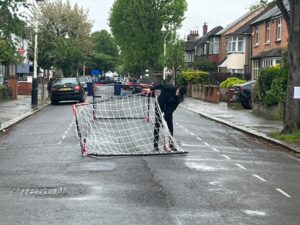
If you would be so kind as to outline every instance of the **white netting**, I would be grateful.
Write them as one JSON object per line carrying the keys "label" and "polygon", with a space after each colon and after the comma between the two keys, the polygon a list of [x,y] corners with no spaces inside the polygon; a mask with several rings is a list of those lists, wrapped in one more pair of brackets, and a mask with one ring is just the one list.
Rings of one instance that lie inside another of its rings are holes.
{"label": "white netting", "polygon": [[77,132],[82,149],[83,154],[102,155],[144,155],[157,154],[180,153],[184,152],[175,141],[168,130],[167,125],[159,108],[155,97],[147,97],[138,95],[124,96],[113,96],[113,92],[109,97],[108,91],[104,94],[106,87],[109,92],[112,86],[102,86],[102,96],[107,96],[104,98],[100,98],[92,103],[88,104],[78,104],[74,106],[74,112],[76,123]]}

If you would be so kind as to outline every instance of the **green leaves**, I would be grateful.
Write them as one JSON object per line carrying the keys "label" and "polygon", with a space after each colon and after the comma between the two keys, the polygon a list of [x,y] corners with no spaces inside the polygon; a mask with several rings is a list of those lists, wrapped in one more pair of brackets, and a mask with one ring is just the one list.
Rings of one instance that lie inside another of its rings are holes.
{"label": "green leaves", "polygon": [[126,68],[134,73],[138,74],[148,68],[161,69],[162,65],[160,59],[163,52],[163,41],[164,35],[160,32],[163,24],[170,29],[176,30],[180,25],[183,19],[184,12],[186,11],[186,0],[167,0],[163,1],[159,0],[116,0],[113,6],[109,22],[112,32],[117,44],[119,45],[123,62]]}

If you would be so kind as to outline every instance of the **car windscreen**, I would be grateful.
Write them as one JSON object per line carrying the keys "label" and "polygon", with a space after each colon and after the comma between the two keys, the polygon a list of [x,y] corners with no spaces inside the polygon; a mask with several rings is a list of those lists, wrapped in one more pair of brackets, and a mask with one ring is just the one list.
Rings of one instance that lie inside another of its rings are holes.
{"label": "car windscreen", "polygon": [[88,82],[89,81],[88,77],[79,77],[80,82]]}
{"label": "car windscreen", "polygon": [[57,79],[54,84],[59,84],[57,85],[64,84],[76,84],[77,86],[78,82],[76,78],[59,78],[61,79]]}

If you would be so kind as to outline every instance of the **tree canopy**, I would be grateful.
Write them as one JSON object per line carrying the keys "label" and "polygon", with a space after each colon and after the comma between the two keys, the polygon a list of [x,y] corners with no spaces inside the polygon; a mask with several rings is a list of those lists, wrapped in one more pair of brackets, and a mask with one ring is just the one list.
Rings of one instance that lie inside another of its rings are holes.
{"label": "tree canopy", "polygon": [[117,66],[119,61],[118,56],[119,58],[119,51],[118,47],[113,38],[106,30],[102,30],[97,32],[92,33],[91,37],[93,45],[93,51],[90,58],[89,65],[95,68],[101,69],[103,71],[111,71],[115,70]]}
{"label": "tree canopy", "polygon": [[[41,12],[40,17],[38,47],[39,51],[38,56],[38,64],[45,69],[54,66],[62,70],[65,76],[74,76],[79,67],[82,66],[87,56],[90,52],[92,48],[90,36],[92,25],[88,20],[88,11],[80,7],[76,3],[73,7],[69,1],[58,0],[53,2],[46,2],[42,4],[40,10]],[[33,47],[31,47],[31,59],[33,54]]]}
{"label": "tree canopy", "polygon": [[161,31],[163,24],[170,30],[176,31],[176,29],[180,27],[184,18],[184,14],[187,8],[187,4],[185,0],[129,0],[116,0],[112,8],[109,23],[114,37],[121,50],[121,55],[125,68],[134,73],[141,74],[146,68],[149,69],[150,74],[157,69],[162,67],[162,62],[163,40],[164,36]]}

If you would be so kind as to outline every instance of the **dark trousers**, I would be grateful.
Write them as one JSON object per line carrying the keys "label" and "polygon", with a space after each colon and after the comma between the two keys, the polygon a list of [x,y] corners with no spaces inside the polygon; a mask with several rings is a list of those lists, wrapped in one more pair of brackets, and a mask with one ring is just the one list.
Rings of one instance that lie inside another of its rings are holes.
{"label": "dark trousers", "polygon": [[[160,126],[162,123],[161,114],[159,111],[159,109],[157,103],[155,103],[155,115],[154,132],[154,148],[157,149],[158,149],[159,134]],[[166,122],[171,135],[173,136],[173,117],[172,113],[170,113],[164,112],[164,118]],[[170,139],[169,141],[170,147],[173,148],[173,143]],[[163,109],[165,108],[161,107],[162,110],[165,110]]]}

